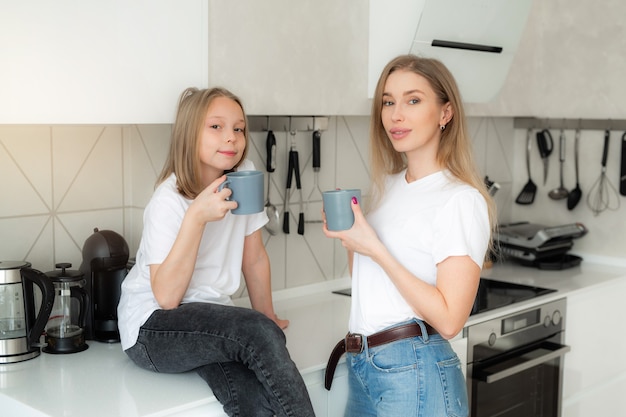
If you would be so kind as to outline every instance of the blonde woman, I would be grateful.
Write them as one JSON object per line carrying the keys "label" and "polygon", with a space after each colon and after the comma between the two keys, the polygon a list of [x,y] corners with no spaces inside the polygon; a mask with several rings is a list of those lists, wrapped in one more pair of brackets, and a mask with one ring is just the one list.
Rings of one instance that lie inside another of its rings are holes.
{"label": "blonde woman", "polygon": [[[158,372],[172,373],[195,371],[206,381],[229,416],[314,416],[305,385],[285,346],[284,329],[289,323],[276,317],[272,304],[269,260],[262,241],[261,229],[268,220],[264,212],[248,215],[232,215],[229,211],[237,207],[237,202],[227,200],[231,193],[228,188],[218,189],[228,171],[254,169],[253,163],[245,159],[249,141],[246,116],[241,101],[229,91],[219,88],[200,90],[191,87],[181,94],[168,159],[157,182],[158,186],[144,212],[144,227],[135,265],[124,280],[118,312],[122,348],[139,367]],[[253,309],[234,307],[230,297],[238,289],[242,270]]]}
{"label": "blonde woman", "polygon": [[395,58],[384,69],[378,82],[373,100],[370,130],[372,190],[371,207],[365,216],[358,201],[353,198],[354,225],[350,230],[335,232],[323,227],[327,237],[340,239],[348,251],[352,280],[352,301],[348,335],[338,346],[336,352],[347,352],[350,390],[346,416],[355,417],[463,416],[468,414],[465,383],[459,360],[447,341],[462,330],[470,313],[476,294],[482,266],[490,241],[495,209],[474,164],[461,98],[454,78],[442,63],[436,60],[407,55]]}

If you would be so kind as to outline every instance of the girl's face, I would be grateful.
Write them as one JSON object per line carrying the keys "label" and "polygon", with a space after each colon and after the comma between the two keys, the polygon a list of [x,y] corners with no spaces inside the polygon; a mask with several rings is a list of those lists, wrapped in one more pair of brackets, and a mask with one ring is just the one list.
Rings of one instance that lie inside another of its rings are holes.
{"label": "girl's face", "polygon": [[412,153],[430,157],[435,161],[440,137],[440,125],[448,122],[452,116],[449,103],[442,105],[438,99],[428,81],[420,75],[407,70],[399,70],[390,74],[385,83],[382,100],[381,120],[388,137],[397,152],[406,153],[409,159]]}
{"label": "girl's face", "polygon": [[216,97],[209,105],[200,134],[199,155],[203,180],[205,186],[223,174],[224,170],[231,170],[242,158],[246,143],[244,131],[245,123],[243,112],[239,105],[230,98],[222,97]]}

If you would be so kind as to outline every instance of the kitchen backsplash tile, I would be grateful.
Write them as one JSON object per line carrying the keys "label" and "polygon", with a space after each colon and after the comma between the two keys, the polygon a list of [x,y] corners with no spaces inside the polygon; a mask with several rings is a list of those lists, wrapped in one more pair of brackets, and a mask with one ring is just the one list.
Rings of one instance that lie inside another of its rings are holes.
{"label": "kitchen backsplash tile", "polygon": [[124,198],[123,153],[121,128],[113,126],[107,127],[55,127],[52,131],[52,168],[54,211],[61,213],[83,212],[88,210],[99,209],[123,208],[125,204]]}

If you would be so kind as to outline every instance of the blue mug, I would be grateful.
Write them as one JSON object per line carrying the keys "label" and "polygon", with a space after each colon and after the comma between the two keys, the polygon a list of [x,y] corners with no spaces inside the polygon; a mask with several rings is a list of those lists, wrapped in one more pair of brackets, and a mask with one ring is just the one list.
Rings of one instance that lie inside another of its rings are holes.
{"label": "blue mug", "polygon": [[241,215],[254,214],[264,211],[264,174],[260,171],[237,171],[226,174],[227,178],[219,187],[220,192],[225,187],[231,189],[232,193],[228,200],[236,201],[238,205],[236,209],[231,210],[232,214]]}
{"label": "blue mug", "polygon": [[339,190],[326,191],[322,193],[323,201],[323,209],[325,213],[327,228],[332,231],[338,231],[350,229],[354,223],[354,216],[351,205],[352,198],[355,196],[360,203],[361,197],[361,191],[358,189],[341,189]]}

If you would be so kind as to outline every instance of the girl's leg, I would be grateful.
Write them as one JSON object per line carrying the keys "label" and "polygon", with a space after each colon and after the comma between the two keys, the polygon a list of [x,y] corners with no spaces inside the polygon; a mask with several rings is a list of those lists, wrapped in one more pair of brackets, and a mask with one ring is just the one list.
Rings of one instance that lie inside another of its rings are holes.
{"label": "girl's leg", "polygon": [[262,384],[258,381],[254,373],[243,364],[239,362],[228,362],[207,365],[197,369],[197,372],[208,384],[228,415],[232,416],[271,417],[275,415],[274,410],[280,408],[278,404],[271,405],[266,391]]}
{"label": "girl's leg", "polygon": [[[283,331],[271,320],[260,313],[250,309],[206,303],[189,303],[172,310],[157,310],[141,328],[137,344],[126,352],[142,367],[159,372],[185,372],[216,363],[240,362],[252,371],[265,390],[269,404],[279,407],[273,411],[279,416],[314,416],[308,393],[300,374],[290,357],[285,345],[285,337]],[[242,376],[239,372],[237,380]]]}

